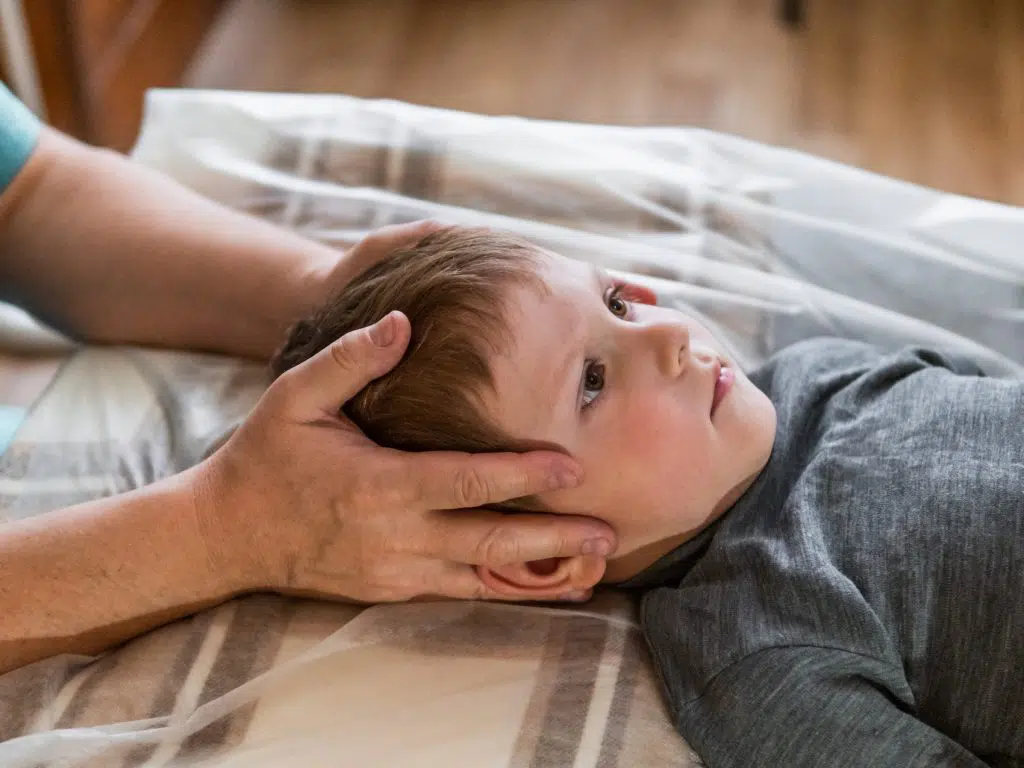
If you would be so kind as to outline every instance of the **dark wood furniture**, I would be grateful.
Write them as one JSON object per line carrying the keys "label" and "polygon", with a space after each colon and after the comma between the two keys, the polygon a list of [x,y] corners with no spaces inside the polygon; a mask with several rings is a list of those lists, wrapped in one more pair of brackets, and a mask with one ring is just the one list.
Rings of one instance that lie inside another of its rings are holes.
{"label": "dark wood furniture", "polygon": [[805,5],[804,0],[780,0],[779,5],[779,10],[780,16],[783,22],[792,27],[799,27],[803,25],[805,14]]}
{"label": "dark wood furniture", "polygon": [[47,122],[77,137],[94,144],[127,150],[134,142],[141,119],[144,93],[149,87],[176,86],[223,5],[223,0],[28,0],[21,4],[33,51]]}

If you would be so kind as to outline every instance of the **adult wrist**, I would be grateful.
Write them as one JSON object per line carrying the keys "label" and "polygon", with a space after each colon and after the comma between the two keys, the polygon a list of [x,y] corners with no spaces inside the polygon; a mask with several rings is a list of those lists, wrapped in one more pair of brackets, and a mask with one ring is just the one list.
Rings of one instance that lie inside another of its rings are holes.
{"label": "adult wrist", "polygon": [[294,324],[306,318],[330,298],[332,291],[331,280],[342,254],[312,240],[302,244],[296,240],[298,263],[292,265],[287,273],[280,278],[274,288],[274,294],[280,298],[269,319],[269,338],[263,352],[266,357],[273,355],[284,341]]}
{"label": "adult wrist", "polygon": [[259,590],[272,589],[276,580],[255,553],[251,536],[244,535],[245,528],[259,525],[259,521],[246,514],[245,503],[230,491],[231,479],[222,477],[223,468],[214,465],[211,459],[207,460],[175,477],[187,501],[197,538],[197,549],[203,561],[198,565],[207,571],[208,582],[219,595],[227,597]]}

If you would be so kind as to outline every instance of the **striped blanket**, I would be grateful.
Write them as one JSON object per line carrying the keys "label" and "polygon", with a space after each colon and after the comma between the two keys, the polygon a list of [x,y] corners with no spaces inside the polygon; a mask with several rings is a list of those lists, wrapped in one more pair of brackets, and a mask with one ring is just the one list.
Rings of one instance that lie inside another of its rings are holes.
{"label": "striped blanket", "polygon": [[[565,253],[639,276],[658,290],[660,301],[702,313],[749,365],[796,339],[830,332],[884,344],[939,343],[972,352],[993,368],[1018,373],[1024,360],[1024,265],[1012,248],[1024,238],[1024,215],[1012,209],[949,197],[811,158],[700,131],[579,126],[477,116],[341,97],[159,92],[151,95],[137,158],[217,200],[342,247],[379,225],[433,215],[449,222],[503,226]],[[201,766],[258,765],[573,766],[700,765],[670,724],[628,595],[606,590],[581,608],[431,602],[363,608],[260,594],[247,596],[149,633],[97,658],[61,656],[0,676],[0,766]],[[89,349],[67,353],[0,461],[0,523],[140,486],[190,466],[211,452],[246,414],[268,382],[262,367],[221,357],[127,348]]]}
{"label": "striped blanket", "polygon": [[[119,766],[198,765],[575,765],[688,764],[687,750],[668,724],[628,597],[608,592],[582,610],[476,604],[415,604],[364,609],[267,595],[248,596],[150,633],[98,658],[58,657],[0,676],[0,742],[0,764]],[[65,360],[1,461],[0,507],[7,520],[136,487],[190,466],[212,450],[252,405],[266,382],[262,367],[217,357],[128,349],[83,349]]]}

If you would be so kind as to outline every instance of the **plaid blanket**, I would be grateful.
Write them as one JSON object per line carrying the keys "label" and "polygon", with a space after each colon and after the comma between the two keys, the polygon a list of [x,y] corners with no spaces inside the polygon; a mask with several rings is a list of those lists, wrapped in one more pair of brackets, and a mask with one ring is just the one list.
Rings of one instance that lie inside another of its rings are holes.
{"label": "plaid blanket", "polygon": [[[702,313],[750,364],[795,339],[831,332],[893,345],[914,341],[961,347],[1002,372],[1016,373],[1024,360],[1023,265],[1008,256],[998,232],[1024,233],[1021,213],[968,200],[958,216],[936,216],[949,198],[829,163],[699,131],[578,126],[475,116],[339,97],[161,92],[151,97],[137,158],[224,203],[342,246],[378,225],[427,216],[514,229],[544,245],[639,276],[657,289],[661,300]],[[158,629],[98,658],[58,657],[0,676],[0,764],[117,766],[318,765],[697,766],[699,762],[672,728],[627,595],[608,590],[584,608],[437,603],[367,608],[254,594]],[[124,348],[76,350],[66,358],[0,462],[0,522],[143,486],[202,460],[244,417],[268,382],[262,367],[215,356]]]}
{"label": "plaid blanket", "polygon": [[[290,764],[298,753],[304,766],[317,764],[316,754],[349,756],[354,764],[453,765],[457,765],[688,764],[688,753],[667,720],[628,598],[608,592],[583,611],[486,605],[430,604],[361,608],[263,595],[246,597],[156,630],[98,658],[61,656],[0,676],[0,742],[2,765],[74,764],[104,766],[243,764]],[[249,410],[267,382],[263,367],[218,357],[132,349],[82,349],[64,362],[1,462],[0,508],[7,520],[138,487],[192,465],[211,452]],[[394,729],[414,727],[432,743],[394,741]]]}

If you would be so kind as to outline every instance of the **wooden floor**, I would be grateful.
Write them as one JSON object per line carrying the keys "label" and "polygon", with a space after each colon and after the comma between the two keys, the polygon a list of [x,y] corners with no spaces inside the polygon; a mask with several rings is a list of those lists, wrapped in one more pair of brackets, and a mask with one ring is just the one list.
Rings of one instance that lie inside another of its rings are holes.
{"label": "wooden floor", "polygon": [[775,0],[237,0],[211,35],[188,76],[188,86],[238,89],[341,92],[364,97],[385,97],[470,111],[607,123],[697,125],[804,150],[946,190],[1024,205],[1024,0],[809,0],[806,28],[790,32],[775,19]]}

